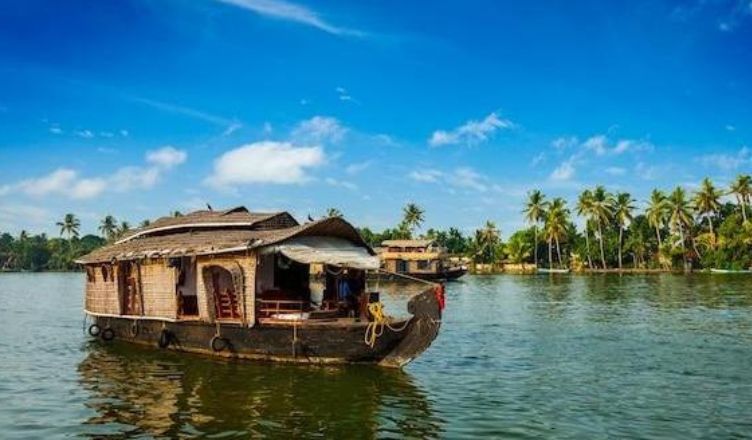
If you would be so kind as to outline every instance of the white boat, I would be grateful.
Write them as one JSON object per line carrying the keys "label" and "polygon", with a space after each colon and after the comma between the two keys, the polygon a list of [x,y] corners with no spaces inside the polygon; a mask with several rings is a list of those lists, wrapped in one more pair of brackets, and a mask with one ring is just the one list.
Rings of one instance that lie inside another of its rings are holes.
{"label": "white boat", "polygon": [[536,273],[569,273],[571,269],[567,268],[562,268],[558,269],[552,268],[538,268]]}
{"label": "white boat", "polygon": [[711,273],[722,274],[751,274],[752,270],[739,270],[719,269],[711,268],[710,271]]}

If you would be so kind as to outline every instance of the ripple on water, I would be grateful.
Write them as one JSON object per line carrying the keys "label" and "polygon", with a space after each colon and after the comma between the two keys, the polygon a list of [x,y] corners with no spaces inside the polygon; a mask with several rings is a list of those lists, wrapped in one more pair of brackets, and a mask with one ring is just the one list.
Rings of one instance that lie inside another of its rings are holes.
{"label": "ripple on water", "polygon": [[[6,325],[0,337],[0,438],[108,437],[223,438],[481,438],[715,438],[748,437],[752,431],[752,343],[752,289],[746,277],[674,276],[504,276],[468,277],[447,287],[447,306],[441,334],[432,347],[402,373],[363,366],[343,368],[289,366],[224,362],[114,344],[88,343],[81,326],[81,274],[0,274],[0,321]],[[388,308],[404,307],[405,301],[388,283],[380,283]]]}

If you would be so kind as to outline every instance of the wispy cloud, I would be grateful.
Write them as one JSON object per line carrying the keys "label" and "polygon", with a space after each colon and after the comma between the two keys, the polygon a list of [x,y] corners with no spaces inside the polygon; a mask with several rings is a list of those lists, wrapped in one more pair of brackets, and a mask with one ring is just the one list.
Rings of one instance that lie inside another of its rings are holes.
{"label": "wispy cloud", "polygon": [[237,120],[215,115],[199,110],[188,107],[160,101],[145,98],[133,97],[131,101],[143,104],[155,109],[170,113],[181,115],[206,122],[219,126],[225,127],[226,130],[235,125],[240,124]]}
{"label": "wispy cloud", "polygon": [[574,160],[571,158],[559,164],[553,171],[549,177],[554,181],[566,181],[571,180],[574,176],[576,171],[574,165]]}
{"label": "wispy cloud", "polygon": [[82,177],[78,171],[68,168],[62,167],[40,177],[26,179],[12,184],[0,185],[0,196],[18,193],[33,197],[58,196],[74,199],[89,199],[99,196],[108,188],[120,192],[124,192],[134,189],[147,189],[153,187],[160,179],[164,172],[184,162],[187,156],[186,152],[170,147],[165,147],[160,149],[147,152],[145,159],[148,166],[128,166],[119,168],[109,176],[87,177]]}
{"label": "wispy cloud", "polygon": [[311,118],[300,122],[292,131],[292,137],[297,140],[303,142],[309,142],[318,143],[327,142],[336,143],[342,140],[348,129],[342,125],[338,119],[326,116],[315,116]]}
{"label": "wispy cloud", "polygon": [[738,169],[743,166],[752,164],[752,152],[749,148],[745,146],[735,153],[717,153],[700,156],[695,160],[704,166],[710,166],[718,168],[725,171],[733,171]]}
{"label": "wispy cloud", "polygon": [[465,145],[472,146],[487,141],[497,131],[501,129],[508,129],[515,126],[510,120],[501,118],[495,113],[491,113],[482,120],[469,120],[464,124],[451,130],[435,130],[429,140],[429,145],[435,147],[447,145]]}
{"label": "wispy cloud", "polygon": [[490,184],[488,177],[469,167],[459,167],[447,172],[435,169],[417,169],[410,172],[407,176],[412,180],[423,183],[441,184],[450,187],[461,189],[467,189],[479,192],[484,192],[488,191]]}
{"label": "wispy cloud", "polygon": [[281,0],[216,0],[222,3],[234,6],[251,11],[263,16],[294,22],[312,27],[333,35],[342,36],[365,36],[364,32],[335,25],[327,21],[317,12],[305,6],[298,4]]}

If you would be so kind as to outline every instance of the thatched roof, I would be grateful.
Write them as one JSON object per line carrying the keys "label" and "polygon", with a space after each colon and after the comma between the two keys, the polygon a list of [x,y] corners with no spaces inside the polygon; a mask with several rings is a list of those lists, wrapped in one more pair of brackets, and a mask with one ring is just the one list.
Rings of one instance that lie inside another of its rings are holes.
{"label": "thatched roof", "polygon": [[383,241],[381,245],[384,247],[427,247],[434,243],[434,240],[428,239],[397,239],[395,240],[387,240]]}
{"label": "thatched roof", "polygon": [[[279,243],[294,237],[305,236],[330,236],[343,238],[368,249],[370,254],[375,255],[372,249],[366,244],[352,225],[340,218],[332,217],[304,224],[274,229],[251,226],[240,228],[234,225],[175,229],[168,231],[162,230],[158,233],[150,234],[132,235],[128,238],[96,250],[78,259],[77,263],[86,264],[109,262],[116,260],[135,260],[147,258],[158,258],[218,254],[240,252]],[[190,217],[193,213],[183,217]],[[274,214],[272,218],[281,214]]]}
{"label": "thatched roof", "polygon": [[204,229],[213,229],[220,227],[243,229],[273,229],[298,225],[297,221],[287,212],[265,213],[251,213],[244,207],[240,206],[232,209],[215,211],[216,210],[201,210],[175,217],[162,217],[145,227],[134,230],[117,242],[121,243],[139,237],[150,235],[173,233],[181,231]]}

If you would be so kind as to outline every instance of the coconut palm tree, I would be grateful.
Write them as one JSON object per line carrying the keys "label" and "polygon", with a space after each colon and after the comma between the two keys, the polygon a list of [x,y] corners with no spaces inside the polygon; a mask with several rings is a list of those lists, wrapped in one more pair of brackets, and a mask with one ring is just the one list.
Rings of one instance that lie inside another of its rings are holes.
{"label": "coconut palm tree", "polygon": [[552,200],[546,213],[545,226],[545,232],[549,247],[549,268],[551,268],[552,252],[552,244],[555,243],[556,247],[559,266],[562,266],[561,248],[560,243],[561,239],[566,236],[566,231],[568,220],[569,211],[566,207],[566,203],[564,199],[558,197]]}
{"label": "coconut palm tree", "polygon": [[681,187],[677,187],[670,195],[667,202],[668,203],[669,223],[674,231],[678,232],[684,260],[686,265],[686,243],[685,230],[688,230],[692,223],[691,205],[687,199],[685,190]]}
{"label": "coconut palm tree", "polygon": [[131,230],[131,228],[130,224],[126,221],[122,221],[118,227],[116,232],[117,236],[121,237]]}
{"label": "coconut palm tree", "polygon": [[525,242],[521,235],[515,234],[510,239],[508,243],[506,243],[505,248],[506,253],[508,254],[510,259],[513,263],[518,264],[523,263],[524,260],[530,256],[530,244]]}
{"label": "coconut palm tree", "polygon": [[715,243],[715,235],[714,231],[713,218],[719,211],[721,206],[720,199],[722,195],[722,192],[714,186],[710,179],[706,177],[701,183],[700,189],[696,191],[693,201],[694,208],[700,218],[704,217],[707,219],[712,243]]}
{"label": "coconut palm tree", "polygon": [[329,208],[327,211],[327,217],[331,218],[334,217],[340,218],[343,217],[343,214],[339,209],[335,208]]}
{"label": "coconut palm tree", "polygon": [[590,241],[589,241],[591,225],[590,218],[592,215],[592,204],[593,194],[588,188],[579,195],[576,210],[577,215],[585,219],[585,228],[584,232],[585,234],[587,258],[589,268],[593,267],[590,248]]}
{"label": "coconut palm tree", "polygon": [[731,184],[729,193],[732,194],[736,197],[737,203],[740,207],[742,212],[743,222],[747,223],[746,207],[749,203],[752,192],[752,179],[749,175],[739,174]]}
{"label": "coconut palm tree", "polygon": [[79,237],[80,222],[78,218],[72,213],[67,213],[64,217],[62,221],[56,223],[57,226],[60,227],[60,235],[67,234],[69,238],[75,237]]}
{"label": "coconut palm tree", "polygon": [[103,235],[107,240],[111,239],[114,235],[117,229],[117,221],[114,216],[110,215],[106,215],[102,220],[98,229]]}
{"label": "coconut palm tree", "polygon": [[493,221],[487,221],[481,229],[476,230],[475,239],[476,243],[475,244],[476,249],[475,252],[476,257],[480,257],[483,262],[493,262],[497,250],[501,241],[501,232]]}
{"label": "coconut palm tree", "polygon": [[403,219],[399,229],[403,229],[411,236],[414,229],[419,228],[424,221],[424,217],[425,211],[416,204],[414,203],[408,203],[403,209]]}
{"label": "coconut palm tree", "polygon": [[536,189],[528,193],[528,199],[523,213],[525,214],[525,220],[533,226],[534,236],[533,251],[534,249],[534,264],[538,265],[538,249],[537,228],[539,223],[544,219],[547,203],[545,200],[545,196],[541,191]]}
{"label": "coconut palm tree", "polygon": [[617,193],[614,204],[614,217],[618,225],[619,229],[618,258],[618,266],[620,271],[622,268],[623,233],[633,219],[632,212],[636,207],[633,205],[634,201],[629,193]]}
{"label": "coconut palm tree", "polygon": [[599,185],[593,190],[592,197],[592,218],[597,227],[599,243],[602,268],[606,270],[603,229],[603,225],[608,223],[613,216],[613,196],[605,190],[603,186]]}
{"label": "coconut palm tree", "polygon": [[666,221],[668,209],[668,204],[666,195],[661,191],[657,189],[653,189],[646,211],[647,222],[655,229],[659,253],[662,245],[660,230],[662,229]]}

